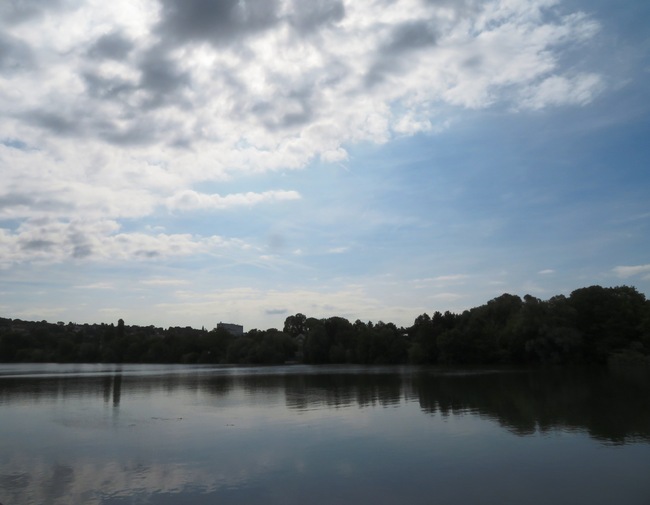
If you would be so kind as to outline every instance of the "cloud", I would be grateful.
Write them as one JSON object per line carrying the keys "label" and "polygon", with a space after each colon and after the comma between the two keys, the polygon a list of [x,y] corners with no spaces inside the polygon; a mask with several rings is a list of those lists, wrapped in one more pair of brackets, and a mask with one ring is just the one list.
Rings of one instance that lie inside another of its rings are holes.
{"label": "cloud", "polygon": [[0,228],[0,268],[7,268],[15,264],[30,262],[53,264],[71,260],[102,261],[107,262],[164,260],[175,257],[181,257],[202,254],[212,254],[234,248],[243,251],[249,247],[243,242],[236,239],[226,239],[220,236],[196,237],[189,234],[162,234],[153,235],[137,232],[119,233],[120,225],[114,221],[75,221],[71,222],[44,218],[25,221],[14,231]]}
{"label": "cloud", "polygon": [[51,321],[59,319],[66,311],[65,306],[58,306],[54,307],[48,306],[32,306],[28,308],[23,308],[13,311],[13,317],[26,320],[47,320]]}
{"label": "cloud", "polygon": [[269,28],[278,22],[278,13],[279,3],[275,0],[222,0],[218,1],[200,0],[160,0],[161,14],[159,23],[156,29],[164,37],[168,37],[178,43],[201,41],[207,41],[216,45],[234,42],[239,38]]}
{"label": "cloud", "polygon": [[93,43],[88,51],[88,55],[93,58],[106,59],[120,61],[126,59],[135,46],[133,42],[120,31],[114,31],[109,33],[105,34],[100,37]]}
{"label": "cloud", "polygon": [[191,84],[191,78],[189,74],[181,69],[179,63],[164,52],[155,48],[142,55],[138,68],[141,76],[137,90],[145,91],[149,95],[139,104],[146,109],[176,103],[180,104],[184,103],[183,90]]}
{"label": "cloud", "polygon": [[408,69],[409,61],[404,53],[433,46],[437,40],[437,34],[428,21],[414,20],[399,24],[391,29],[388,39],[379,48],[375,61],[368,71],[366,78],[366,84],[370,86],[382,81],[387,74],[394,73],[405,73]]}
{"label": "cloud", "polygon": [[33,18],[39,17],[49,10],[58,10],[70,3],[66,0],[26,0],[14,1],[10,0],[5,2],[0,3],[0,24],[12,25],[25,22]]}
{"label": "cloud", "polygon": [[8,192],[0,196],[0,216],[4,215],[8,217],[36,213],[49,213],[68,210],[74,208],[71,204],[65,202],[58,198],[52,198],[44,195],[24,194]]}
{"label": "cloud", "polygon": [[522,91],[522,99],[520,103],[520,107],[536,110],[544,108],[550,105],[556,106],[569,105],[584,105],[589,103],[604,89],[604,83],[602,77],[596,74],[580,74],[572,77],[558,76],[557,75],[548,77],[542,81]]}
{"label": "cloud", "polygon": [[222,196],[218,194],[206,194],[200,193],[190,190],[184,190],[167,199],[167,207],[172,210],[182,210],[186,211],[191,210],[224,209],[232,207],[251,206],[268,202],[299,200],[301,197],[299,193],[295,191],[275,190],[259,193],[249,192]]}
{"label": "cloud", "polygon": [[453,302],[463,298],[463,296],[456,293],[446,292],[442,293],[439,293],[432,296],[432,298],[438,302]]}
{"label": "cloud", "polygon": [[148,286],[177,286],[186,285],[190,283],[185,280],[181,279],[163,278],[151,278],[153,279],[148,279],[140,281],[141,284]]}
{"label": "cloud", "polygon": [[[561,59],[565,51],[591,40],[599,30],[596,22],[584,14],[568,12],[558,0],[432,1],[415,0],[352,2],[340,0],[176,0],[95,2],[71,0],[29,1],[0,3],[0,140],[0,168],[4,177],[0,198],[0,219],[15,220],[3,231],[2,262],[101,258],[100,246],[114,251],[116,242],[124,243],[125,257],[160,258],[175,250],[209,251],[212,238],[184,234],[118,233],[124,219],[152,219],[162,208],[174,211],[215,210],[285,202],[301,198],[297,191],[281,190],[220,195],[195,191],[204,184],[271,172],[301,169],[316,159],[331,163],[347,160],[349,147],[361,143],[383,143],[396,136],[435,131],[437,125],[449,125],[449,110],[479,109],[506,104],[513,110],[589,104],[605,87],[607,79],[591,70],[566,68]],[[80,238],[74,242],[68,233],[85,221]],[[46,217],[48,225],[35,224]]]}
{"label": "cloud", "polygon": [[437,33],[428,22],[419,20],[410,21],[400,24],[393,28],[391,32],[390,40],[383,49],[391,53],[400,54],[411,50],[428,47],[434,45],[437,39]]}
{"label": "cloud", "polygon": [[[322,318],[335,316],[348,317],[353,315],[363,320],[384,320],[388,316],[400,315],[399,319],[409,323],[418,309],[412,306],[394,307],[394,314],[386,314],[386,301],[366,292],[362,287],[349,285],[336,288],[324,288],[316,290],[306,289],[288,289],[283,291],[253,288],[235,288],[206,291],[188,291],[172,303],[160,303],[156,308],[164,313],[172,320],[203,320],[206,314],[217,314],[221,320],[238,321],[245,321],[252,326],[263,327],[263,321],[268,321],[268,307],[274,308],[281,307],[284,312],[273,314],[277,316],[299,313],[307,314],[311,317]],[[397,322],[394,316],[390,321]]]}
{"label": "cloud", "polygon": [[446,275],[434,277],[427,278],[415,279],[413,282],[416,287],[423,288],[428,288],[433,285],[440,287],[452,284],[455,285],[465,283],[463,282],[471,276],[464,274],[452,274],[450,275]]}
{"label": "cloud", "polygon": [[539,275],[550,275],[555,273],[555,270],[551,269],[545,269],[538,272]]}
{"label": "cloud", "polygon": [[453,282],[462,281],[468,278],[469,276],[465,274],[454,274],[452,275],[439,276],[432,279],[435,281],[440,282]]}
{"label": "cloud", "polygon": [[320,28],[333,25],[343,20],[345,13],[345,4],[340,0],[314,0],[309,2],[305,2],[301,0],[293,0],[288,18],[291,25],[297,29],[300,34],[307,35],[313,33]]}
{"label": "cloud", "polygon": [[[286,142],[305,151],[302,157],[287,166],[303,165],[315,155],[336,152],[346,141],[385,139],[392,125],[405,131],[401,104],[409,103],[406,115],[431,114],[426,105],[435,100],[471,107],[485,107],[493,103],[500,85],[513,97],[512,86],[521,86],[520,105],[533,109],[554,104],[585,104],[602,84],[595,73],[570,78],[553,74],[561,44],[593,35],[594,22],[583,16],[567,16],[554,23],[540,19],[538,2],[495,2],[470,9],[447,2],[429,2],[427,8],[409,0],[391,3],[382,10],[335,1],[304,2],[161,0],[157,22],[137,27],[137,31],[121,19],[108,33],[92,24],[77,27],[71,34],[97,33],[78,41],[71,35],[51,34],[66,56],[47,55],[50,84],[47,90],[37,90],[27,77],[25,84],[36,92],[29,108],[20,107],[23,121],[57,134],[88,137],[126,146],[126,137],[140,135],[138,143],[170,142],[170,131],[186,130],[191,141],[213,141],[226,156],[242,153],[242,140],[258,155],[272,147],[278,153]],[[338,132],[326,146],[303,134],[312,127],[334,125]],[[247,158],[248,164],[274,167],[268,155]],[[388,80],[364,101],[365,83]],[[313,38],[314,28],[338,23],[336,30],[323,32],[318,40]],[[150,13],[142,6],[133,19],[151,19]],[[61,17],[62,26],[86,18]],[[425,119],[414,124],[427,131],[431,124]],[[31,47],[41,47],[43,41],[32,35]],[[400,76],[400,87],[394,87],[390,75]],[[467,16],[449,19],[449,10]],[[106,21],[116,14],[106,8]],[[74,46],[89,48],[75,52]],[[57,103],[56,109],[44,105]]]}
{"label": "cloud", "polygon": [[[427,290],[424,292],[430,292],[435,289],[448,289],[452,287],[463,285],[470,276],[465,274],[454,274],[452,275],[441,275],[437,277],[428,277],[419,279],[415,279],[412,281],[412,285],[415,289],[422,290]],[[454,301],[456,300],[450,299],[447,301]],[[434,296],[436,300],[438,299]]]}
{"label": "cloud", "polygon": [[645,280],[650,280],[650,263],[645,265],[627,266],[618,266],[613,269],[613,272],[618,276],[622,278],[626,278],[640,276]]}
{"label": "cloud", "polygon": [[116,289],[114,283],[110,282],[97,282],[95,283],[82,285],[72,286],[77,289],[102,290],[112,290]]}
{"label": "cloud", "polygon": [[28,44],[21,40],[8,34],[3,34],[0,30],[0,72],[7,74],[26,70],[32,66],[32,52]]}
{"label": "cloud", "polygon": [[73,113],[68,114],[64,114],[50,110],[44,109],[42,110],[30,110],[26,112],[24,116],[28,124],[47,130],[51,133],[62,136],[67,136],[82,135],[84,128],[82,127],[84,120],[78,118],[77,114]]}
{"label": "cloud", "polygon": [[29,147],[26,143],[19,139],[13,138],[6,138],[0,140],[0,144],[5,146],[24,151],[29,149]]}
{"label": "cloud", "polygon": [[144,189],[134,188],[118,188],[94,187],[89,184],[61,181],[53,181],[46,177],[39,181],[31,182],[32,190],[29,194],[25,193],[24,182],[20,181],[9,185],[8,191],[0,195],[0,218],[13,219],[30,219],[49,218],[76,219],[83,216],[85,220],[95,218],[99,219],[112,218],[137,217],[147,215],[152,212],[157,203],[156,197]]}
{"label": "cloud", "polygon": [[288,313],[288,310],[286,309],[268,309],[264,312],[268,315],[283,315]]}

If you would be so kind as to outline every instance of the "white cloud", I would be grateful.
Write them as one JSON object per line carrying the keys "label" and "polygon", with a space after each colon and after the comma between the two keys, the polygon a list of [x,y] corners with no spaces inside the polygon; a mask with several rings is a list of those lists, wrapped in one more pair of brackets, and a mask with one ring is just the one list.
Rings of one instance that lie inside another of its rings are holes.
{"label": "white cloud", "polygon": [[470,276],[463,274],[456,274],[452,275],[448,275],[435,277],[434,280],[438,282],[452,282],[461,281],[466,279]]}
{"label": "white cloud", "polygon": [[345,246],[340,246],[342,247],[337,247],[331,248],[327,250],[327,253],[332,254],[342,254],[347,252],[351,249],[350,248]]}
{"label": "white cloud", "polygon": [[440,288],[449,285],[456,285],[463,284],[465,280],[469,278],[469,275],[463,274],[452,274],[450,275],[446,275],[434,277],[416,279],[412,281],[413,285],[419,288],[429,288],[433,286]]}
{"label": "white cloud", "polygon": [[276,190],[259,193],[249,192],[222,196],[218,194],[206,194],[200,193],[190,190],[184,190],[167,199],[167,207],[173,210],[223,209],[242,206],[251,206],[267,202],[271,202],[297,200],[301,198],[300,194],[295,191]]}
{"label": "white cloud", "polygon": [[594,74],[580,74],[573,77],[568,77],[556,75],[548,77],[539,83],[529,87],[522,92],[521,107],[535,110],[544,108],[550,105],[585,105],[592,101],[604,88],[604,83],[601,76]]}
{"label": "white cloud", "polygon": [[12,311],[13,318],[36,321],[47,320],[51,322],[62,317],[62,314],[66,313],[66,308],[60,306],[56,307],[42,306],[31,306],[31,307],[23,309],[22,308]]}
{"label": "white cloud", "polygon": [[111,282],[97,282],[91,284],[73,286],[77,289],[102,290],[110,290],[115,289],[115,284]]}
{"label": "white cloud", "polygon": [[645,280],[650,280],[650,263],[645,265],[627,266],[618,266],[613,269],[613,272],[618,276],[622,278],[626,278],[640,276]]}
{"label": "white cloud", "polygon": [[185,280],[181,279],[165,278],[150,278],[152,279],[141,280],[140,283],[147,286],[180,286],[189,284],[189,282]]}
{"label": "white cloud", "polygon": [[332,150],[324,150],[320,155],[321,160],[327,163],[332,163],[344,161],[348,159],[348,154],[346,150],[340,147]]}
{"label": "white cloud", "polygon": [[187,234],[160,234],[154,235],[135,232],[119,233],[120,225],[114,221],[82,221],[66,222],[54,220],[42,219],[24,222],[14,231],[0,228],[0,267],[6,268],[18,263],[33,262],[49,264],[62,262],[68,260],[103,261],[108,262],[160,260],[198,254],[214,254],[231,249],[243,251],[250,247],[242,241],[235,239],[227,239],[218,236],[198,237]]}
{"label": "white cloud", "polygon": [[550,275],[555,273],[555,270],[551,269],[545,269],[538,272],[539,275]]}
{"label": "white cloud", "polygon": [[[178,300],[173,303],[162,303],[157,306],[171,320],[205,321],[206,315],[213,314],[215,319],[234,321],[244,321],[253,326],[258,326],[268,319],[268,311],[282,307],[285,312],[277,315],[276,327],[289,314],[302,313],[311,317],[322,318],[338,316],[364,320],[382,320],[408,324],[412,319],[416,310],[412,307],[392,306],[390,315],[386,313],[386,300],[370,294],[362,287],[351,285],[330,289],[289,289],[281,291],[252,288],[234,288],[221,290],[217,292],[184,291],[177,294]],[[194,323],[211,326],[212,322],[208,321],[203,323]]]}
{"label": "white cloud", "polygon": [[[384,143],[394,136],[441,130],[451,121],[446,109],[485,108],[497,103],[508,103],[514,109],[587,104],[604,88],[604,77],[591,72],[576,73],[559,65],[564,48],[591,40],[599,25],[582,13],[557,14],[563,10],[560,0],[495,0],[488,2],[342,1],[325,10],[320,3],[269,2],[250,19],[231,18],[226,5],[178,1],[172,9],[165,0],[103,2],[90,0],[63,4],[46,16],[35,16],[13,25],[0,23],[0,35],[6,32],[11,51],[29,55],[31,68],[12,65],[11,71],[0,71],[0,164],[4,180],[0,195],[0,219],[19,221],[18,229],[1,231],[0,263],[6,265],[18,261],[63,261],[88,255],[67,237],[75,226],[82,226],[95,259],[146,257],[204,253],[214,248],[215,238],[147,233],[116,233],[125,219],[148,219],[163,207],[174,211],[217,210],[300,199],[299,192],[286,190],[209,195],[192,189],[205,182],[217,183],[250,174],[302,168],[316,158],[329,163],[347,161],[349,146],[363,142]],[[38,219],[49,219],[47,226],[35,224]]]}

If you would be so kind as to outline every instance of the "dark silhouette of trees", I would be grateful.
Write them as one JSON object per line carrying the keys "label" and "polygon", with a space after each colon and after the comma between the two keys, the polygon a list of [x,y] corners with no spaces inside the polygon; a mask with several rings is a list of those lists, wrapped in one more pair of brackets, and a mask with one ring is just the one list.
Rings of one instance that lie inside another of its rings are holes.
{"label": "dark silhouette of trees", "polygon": [[295,314],[297,315],[290,316],[286,318],[283,329],[284,333],[288,334],[294,338],[306,333],[306,316],[300,313]]}
{"label": "dark silhouette of trees", "polygon": [[399,328],[392,323],[351,321],[341,317],[318,319],[299,313],[286,318],[283,329],[251,330],[241,336],[235,336],[221,328],[210,331],[179,327],[162,328],[129,326],[121,319],[116,324],[83,325],[25,321],[0,318],[0,362],[49,362],[232,363],[268,364],[300,361],[313,364],[336,363],[382,364],[559,364],[650,363],[650,302],[633,287],[624,286],[612,288],[592,286],[576,290],[568,297],[560,295],[545,301],[526,294],[522,300],[519,296],[505,294],[460,314],[436,312],[417,316],[411,327]]}

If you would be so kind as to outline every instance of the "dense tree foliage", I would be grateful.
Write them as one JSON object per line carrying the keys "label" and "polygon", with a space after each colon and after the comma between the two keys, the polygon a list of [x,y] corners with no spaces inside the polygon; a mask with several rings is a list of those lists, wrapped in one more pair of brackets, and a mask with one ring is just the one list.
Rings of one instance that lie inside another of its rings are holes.
{"label": "dense tree foliage", "polygon": [[650,302],[634,288],[626,286],[611,288],[592,286],[574,291],[569,297],[555,296],[546,301],[527,295],[522,300],[519,296],[504,294],[480,306],[459,314],[435,312],[418,316],[410,328],[398,328],[393,323],[351,322],[341,317],[318,319],[299,313],[286,318],[283,329],[251,330],[241,336],[234,336],[223,328],[210,331],[176,327],[164,328],[128,326],[120,319],[116,325],[81,325],[0,319],[0,362],[46,362],[234,363],[267,364],[288,362],[381,364],[398,363],[433,364],[553,364],[604,363],[608,360],[650,362]]}

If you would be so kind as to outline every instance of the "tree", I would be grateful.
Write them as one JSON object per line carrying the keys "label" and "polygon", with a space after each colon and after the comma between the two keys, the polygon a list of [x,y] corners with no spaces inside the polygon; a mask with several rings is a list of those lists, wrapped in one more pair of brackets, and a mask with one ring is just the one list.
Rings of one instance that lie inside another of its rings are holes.
{"label": "tree", "polygon": [[599,286],[591,286],[573,291],[570,296],[569,302],[576,312],[576,328],[583,336],[585,358],[591,362],[604,363],[608,356],[625,348],[632,342],[641,340],[642,336],[641,322],[645,312],[645,296],[637,292],[635,288],[626,286],[611,288],[606,288]]}
{"label": "tree", "polygon": [[327,333],[323,324],[312,327],[306,337],[304,350],[306,362],[321,364],[329,362],[330,344]]}
{"label": "tree", "polygon": [[294,338],[301,334],[305,335],[306,331],[306,323],[307,319],[306,316],[300,313],[298,313],[292,316],[288,316],[285,320],[283,330],[283,332],[290,335]]}

